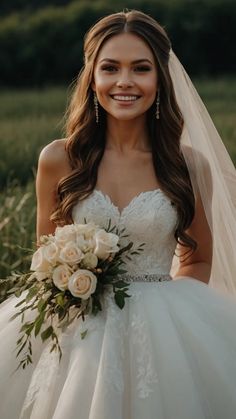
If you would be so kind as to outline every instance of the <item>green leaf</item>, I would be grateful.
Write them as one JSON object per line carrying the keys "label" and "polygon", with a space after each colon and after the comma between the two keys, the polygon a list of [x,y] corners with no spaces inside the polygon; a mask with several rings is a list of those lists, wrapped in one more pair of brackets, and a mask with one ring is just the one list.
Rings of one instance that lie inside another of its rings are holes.
{"label": "green leaf", "polygon": [[17,307],[18,307],[23,304],[26,300],[27,299],[24,299],[22,300],[18,303],[14,306]]}
{"label": "green leaf", "polygon": [[56,302],[59,306],[64,307],[65,302],[64,300],[64,296],[63,294],[59,294],[58,296],[57,294],[56,301]]}
{"label": "green leaf", "polygon": [[20,330],[20,332],[23,332],[28,329],[29,326],[34,325],[34,322],[30,323],[31,322],[27,322],[23,324]]}
{"label": "green leaf", "polygon": [[122,309],[124,307],[125,303],[123,293],[122,294],[119,290],[118,292],[116,292],[114,296],[116,304],[117,304],[120,309]]}
{"label": "green leaf", "polygon": [[14,293],[17,298],[19,298],[22,292],[22,290],[16,290],[18,291],[14,291],[16,292]]}
{"label": "green leaf", "polygon": [[81,339],[84,339],[88,331],[88,329],[87,329],[83,332],[81,332]]}
{"label": "green leaf", "polygon": [[18,317],[21,313],[22,312],[18,312],[14,314],[10,319],[10,321],[11,321]]}
{"label": "green leaf", "polygon": [[47,306],[48,301],[43,299],[42,297],[38,303],[38,306],[37,307],[39,312],[40,312],[44,311]]}
{"label": "green leaf", "polygon": [[34,286],[30,288],[28,293],[26,297],[26,302],[28,302],[36,295],[38,291],[38,287]]}
{"label": "green leaf", "polygon": [[127,283],[124,281],[120,280],[120,281],[113,282],[114,287],[118,288],[122,288],[127,287]]}
{"label": "green leaf", "polygon": [[128,298],[132,296],[124,292],[123,296],[124,294],[124,297],[126,297]]}
{"label": "green leaf", "polygon": [[121,269],[119,267],[117,273],[121,275],[122,274],[126,274],[127,272],[127,270]]}
{"label": "green leaf", "polygon": [[27,340],[25,340],[25,341],[21,346],[16,355],[17,358],[25,346],[27,342]]}
{"label": "green leaf", "polygon": [[37,318],[34,324],[35,324],[35,338],[39,333],[41,328],[44,321],[45,313],[46,312],[41,312],[39,316]]}
{"label": "green leaf", "polygon": [[41,333],[41,337],[43,342],[49,338],[53,333],[53,328],[54,327],[50,326],[48,328]]}
{"label": "green leaf", "polygon": [[31,333],[34,327],[34,323],[30,324],[30,326],[26,329],[25,333],[29,336]]}

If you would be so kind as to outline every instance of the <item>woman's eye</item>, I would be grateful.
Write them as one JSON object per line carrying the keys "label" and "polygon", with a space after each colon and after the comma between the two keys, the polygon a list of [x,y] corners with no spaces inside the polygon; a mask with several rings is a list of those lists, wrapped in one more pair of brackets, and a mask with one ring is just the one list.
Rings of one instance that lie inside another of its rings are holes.
{"label": "woman's eye", "polygon": [[143,66],[139,66],[134,69],[139,72],[144,72],[149,71],[152,69],[149,67]]}
{"label": "woman's eye", "polygon": [[104,71],[112,72],[117,69],[115,68],[117,67],[111,66],[105,66],[107,67],[102,67],[103,72]]}

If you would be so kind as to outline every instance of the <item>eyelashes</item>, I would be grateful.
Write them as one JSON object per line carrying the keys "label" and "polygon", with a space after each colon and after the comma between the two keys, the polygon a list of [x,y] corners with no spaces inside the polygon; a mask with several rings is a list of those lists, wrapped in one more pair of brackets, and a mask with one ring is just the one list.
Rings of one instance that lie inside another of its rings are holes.
{"label": "eyelashes", "polygon": [[[137,72],[146,72],[151,71],[151,68],[146,66],[138,66],[134,68],[134,71]],[[106,66],[102,67],[101,68],[102,71],[106,71],[112,73],[116,72],[118,69],[117,67],[109,65],[110,66]]]}

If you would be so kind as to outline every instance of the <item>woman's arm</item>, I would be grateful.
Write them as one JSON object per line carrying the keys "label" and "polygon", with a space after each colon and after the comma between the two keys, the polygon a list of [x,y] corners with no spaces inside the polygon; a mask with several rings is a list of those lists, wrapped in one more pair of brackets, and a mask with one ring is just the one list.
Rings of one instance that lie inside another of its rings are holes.
{"label": "woman's arm", "polygon": [[56,226],[53,222],[50,221],[50,217],[57,204],[57,185],[61,178],[69,173],[69,166],[66,153],[64,148],[65,140],[56,140],[44,147],[39,156],[38,167],[36,179],[37,212],[36,230],[38,243],[40,235],[54,233]]}
{"label": "woman's arm", "polygon": [[204,209],[200,197],[198,197],[196,201],[195,210],[195,215],[190,227],[186,231],[193,239],[197,241],[198,247],[196,251],[192,255],[187,258],[183,254],[188,250],[186,247],[179,245],[177,247],[178,251],[178,255],[180,255],[180,262],[178,272],[174,275],[174,279],[180,276],[187,276],[192,277],[208,284],[210,278],[212,258],[212,237],[210,229],[206,218]]}

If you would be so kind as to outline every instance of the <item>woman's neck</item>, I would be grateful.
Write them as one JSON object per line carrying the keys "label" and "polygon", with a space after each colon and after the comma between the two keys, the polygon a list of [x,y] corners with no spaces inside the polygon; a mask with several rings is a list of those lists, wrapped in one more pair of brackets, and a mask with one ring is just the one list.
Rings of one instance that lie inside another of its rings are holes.
{"label": "woman's neck", "polygon": [[108,117],[107,122],[106,148],[112,150],[116,151],[120,153],[126,153],[132,151],[150,151],[151,149],[150,142],[147,130],[146,122],[146,118],[137,118],[134,120],[125,121],[121,121],[111,117]]}

